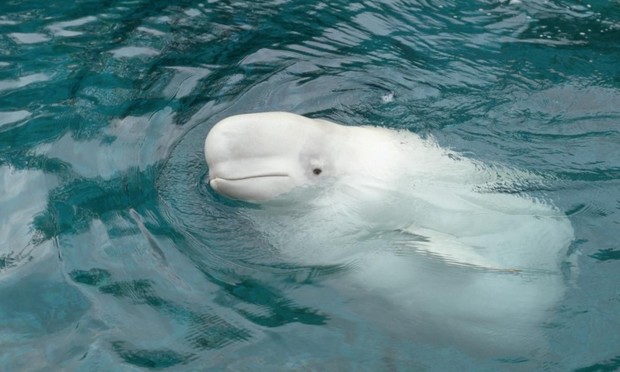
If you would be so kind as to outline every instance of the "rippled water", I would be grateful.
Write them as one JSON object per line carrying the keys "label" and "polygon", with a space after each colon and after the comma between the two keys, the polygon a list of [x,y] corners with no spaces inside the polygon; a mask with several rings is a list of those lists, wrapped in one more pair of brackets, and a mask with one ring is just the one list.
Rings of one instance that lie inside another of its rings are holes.
{"label": "rippled water", "polygon": [[[51,1],[42,3],[8,0],[0,5],[0,359],[1,370],[137,370],[141,368],[192,370],[211,368],[249,369],[406,370],[442,369],[493,370],[509,368],[595,371],[620,369],[620,193],[620,4],[616,1],[377,1],[373,2],[231,1]],[[281,259],[242,216],[245,206],[214,195],[204,183],[203,139],[213,123],[234,113],[285,110],[349,124],[372,124],[433,135],[439,143],[480,161],[500,163],[546,176],[546,187],[525,191],[551,200],[570,217],[577,238],[570,248],[578,257],[579,275],[570,279],[566,293],[543,328],[549,346],[539,352],[512,358],[481,357],[463,352],[457,344],[440,345],[383,327],[379,311],[374,322],[357,310],[367,304],[328,284],[333,272],[324,268],[299,268]]]}

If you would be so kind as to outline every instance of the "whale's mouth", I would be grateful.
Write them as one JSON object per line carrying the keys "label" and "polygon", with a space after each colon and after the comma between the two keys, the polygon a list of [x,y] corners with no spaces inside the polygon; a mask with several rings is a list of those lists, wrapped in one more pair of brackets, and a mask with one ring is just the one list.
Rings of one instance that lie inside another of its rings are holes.
{"label": "whale's mouth", "polygon": [[213,175],[209,174],[209,178],[210,182],[215,180],[226,181],[230,182],[247,180],[264,178],[285,177],[289,178],[289,175],[285,173],[268,173],[266,174],[259,174],[246,176],[228,177],[223,177],[219,175]]}
{"label": "whale's mouth", "polygon": [[294,185],[292,178],[287,173],[266,173],[264,174],[257,174],[245,176],[223,177],[220,175],[210,175],[209,184],[212,189],[218,193],[230,198],[253,202],[263,201],[271,199],[290,190]]}

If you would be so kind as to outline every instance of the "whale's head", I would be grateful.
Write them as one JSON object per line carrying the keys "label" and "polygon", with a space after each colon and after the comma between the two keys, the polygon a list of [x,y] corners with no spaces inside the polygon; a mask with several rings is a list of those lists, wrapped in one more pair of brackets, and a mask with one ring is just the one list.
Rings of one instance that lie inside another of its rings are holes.
{"label": "whale's head", "polygon": [[334,142],[339,133],[344,127],[340,125],[289,113],[273,112],[237,115],[229,117],[217,123],[210,131],[205,141],[205,156],[209,170],[209,185],[218,193],[231,198],[253,202],[269,200],[302,186],[319,184],[335,177],[339,172],[337,161],[343,148]]}

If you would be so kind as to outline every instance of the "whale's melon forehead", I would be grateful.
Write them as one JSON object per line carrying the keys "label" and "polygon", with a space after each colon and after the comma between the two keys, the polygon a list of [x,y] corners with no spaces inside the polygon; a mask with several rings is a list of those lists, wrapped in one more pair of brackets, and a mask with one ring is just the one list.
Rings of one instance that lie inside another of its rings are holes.
{"label": "whale's melon forehead", "polygon": [[[252,131],[254,136],[266,134],[270,137],[274,136],[292,138],[299,138],[300,130],[304,135],[323,134],[325,130],[325,126],[340,126],[334,123],[329,123],[304,117],[303,116],[287,113],[260,113],[258,114],[245,114],[229,117],[216,124],[212,130],[223,130],[234,134],[245,133]],[[293,137],[292,134],[298,134]]]}
{"label": "whale's melon forehead", "polygon": [[263,113],[259,114],[247,114],[232,116],[221,121],[212,128],[205,144],[205,150],[210,153],[222,155],[232,153],[238,154],[259,152],[264,155],[272,155],[284,151],[305,151],[309,148],[319,145],[326,140],[326,128],[328,124],[290,113]]}

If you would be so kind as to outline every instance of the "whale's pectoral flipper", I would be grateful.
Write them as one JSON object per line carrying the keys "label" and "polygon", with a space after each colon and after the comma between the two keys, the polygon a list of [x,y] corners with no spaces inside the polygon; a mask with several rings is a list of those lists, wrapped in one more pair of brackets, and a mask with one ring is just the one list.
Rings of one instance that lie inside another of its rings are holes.
{"label": "whale's pectoral flipper", "polygon": [[443,261],[448,265],[460,266],[464,266],[479,270],[518,274],[523,271],[521,269],[509,267],[504,267],[499,263],[484,256],[489,254],[484,247],[473,247],[458,241],[457,237],[451,236],[447,234],[427,229],[417,228],[408,228],[410,229],[400,231],[404,238],[399,239],[397,244],[401,246],[405,250],[409,250],[416,253]]}

